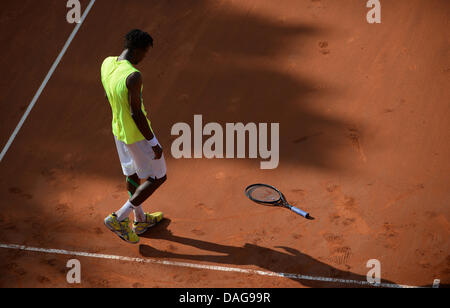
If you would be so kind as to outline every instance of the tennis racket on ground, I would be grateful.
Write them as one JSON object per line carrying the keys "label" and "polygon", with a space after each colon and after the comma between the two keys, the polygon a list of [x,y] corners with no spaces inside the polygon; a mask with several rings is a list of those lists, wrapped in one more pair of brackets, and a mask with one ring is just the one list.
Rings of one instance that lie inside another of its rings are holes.
{"label": "tennis racket on ground", "polygon": [[264,184],[254,184],[249,186],[245,189],[245,193],[248,198],[253,201],[257,203],[265,205],[280,206],[287,208],[296,213],[308,219],[314,219],[308,213],[296,207],[289,204],[286,200],[283,194],[276,188],[270,185]]}

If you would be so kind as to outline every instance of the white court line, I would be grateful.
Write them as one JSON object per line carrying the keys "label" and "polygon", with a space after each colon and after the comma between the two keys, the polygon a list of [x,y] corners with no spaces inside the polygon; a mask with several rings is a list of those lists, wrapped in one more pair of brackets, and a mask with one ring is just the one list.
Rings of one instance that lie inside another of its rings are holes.
{"label": "white court line", "polygon": [[0,154],[0,162],[2,161],[7,152],[21,128],[35,104],[59,64],[61,60],[68,48],[81,26],[95,2],[95,0],[91,0],[82,17],[80,21],[75,28],[69,37],[60,53],[50,69],[41,85],[32,100],[21,119],[9,139],[7,143]]}
{"label": "white court line", "polygon": [[[162,260],[137,258],[93,253],[72,251],[57,249],[50,249],[31,247],[21,245],[9,244],[0,244],[0,248],[12,249],[44,253],[86,257],[133,262],[147,264],[156,264],[172,266],[193,268],[229,272],[233,272],[265,276],[271,276],[288,278],[300,280],[305,280],[336,283],[360,285],[365,286],[373,286],[372,284],[366,281],[351,280],[345,279],[322,277],[310,276],[298,274],[281,273],[248,269],[200,264]],[[416,286],[401,285],[386,283],[382,283],[377,286],[389,288],[421,288]]]}

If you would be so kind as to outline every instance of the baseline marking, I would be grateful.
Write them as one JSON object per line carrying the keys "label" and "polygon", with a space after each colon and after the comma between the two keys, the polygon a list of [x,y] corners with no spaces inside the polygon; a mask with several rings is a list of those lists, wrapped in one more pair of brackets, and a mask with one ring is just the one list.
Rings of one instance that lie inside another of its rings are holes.
{"label": "baseline marking", "polygon": [[[375,286],[366,281],[351,280],[335,278],[310,276],[298,274],[282,273],[230,267],[206,265],[202,264],[191,263],[171,261],[152,259],[148,259],[111,255],[83,252],[71,251],[59,249],[50,249],[31,247],[21,245],[9,244],[0,244],[0,248],[22,250],[27,251],[75,256],[125,261],[147,264],[156,264],[172,266],[193,268],[229,272],[233,272],[265,276],[270,276],[288,278],[300,280],[305,280],[326,282],[361,285],[366,286]],[[385,283],[381,283],[377,286],[388,288],[420,288],[422,287]]]}
{"label": "baseline marking", "polygon": [[8,150],[21,128],[42,92],[59,64],[61,60],[68,48],[81,26],[95,2],[95,0],[91,0],[82,17],[79,24],[77,24],[75,28],[69,37],[60,53],[50,69],[41,85],[34,96],[32,100],[18,124],[9,139],[5,146],[0,154],[0,162],[2,161]]}

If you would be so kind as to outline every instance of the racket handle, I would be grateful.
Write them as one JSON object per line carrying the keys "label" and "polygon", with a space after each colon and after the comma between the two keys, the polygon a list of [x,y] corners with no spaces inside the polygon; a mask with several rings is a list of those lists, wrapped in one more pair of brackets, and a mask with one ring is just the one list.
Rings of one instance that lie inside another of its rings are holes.
{"label": "racket handle", "polygon": [[291,206],[290,209],[294,212],[306,218],[310,215],[308,213],[297,208],[293,206]]}

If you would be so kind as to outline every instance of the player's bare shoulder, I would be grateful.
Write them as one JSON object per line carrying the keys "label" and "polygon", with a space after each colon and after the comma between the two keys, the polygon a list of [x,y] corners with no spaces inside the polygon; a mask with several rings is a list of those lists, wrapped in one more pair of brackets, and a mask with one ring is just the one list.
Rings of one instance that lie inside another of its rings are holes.
{"label": "player's bare shoulder", "polygon": [[138,90],[141,86],[143,81],[142,75],[141,73],[136,71],[136,72],[131,73],[127,78],[126,82],[127,88],[131,90],[137,88]]}

